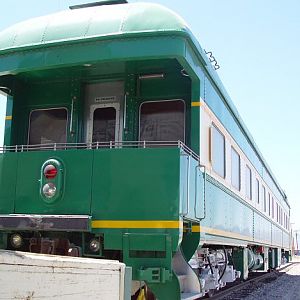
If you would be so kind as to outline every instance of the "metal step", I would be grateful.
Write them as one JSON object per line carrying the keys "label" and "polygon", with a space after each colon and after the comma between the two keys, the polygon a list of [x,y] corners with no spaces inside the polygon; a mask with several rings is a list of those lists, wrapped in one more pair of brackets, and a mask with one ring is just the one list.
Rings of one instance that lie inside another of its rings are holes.
{"label": "metal step", "polygon": [[203,296],[202,293],[182,293],[181,296],[181,300],[192,300],[197,299]]}
{"label": "metal step", "polygon": [[180,287],[181,295],[190,295],[195,297],[193,298],[182,298],[185,299],[197,299],[197,298],[200,293],[201,296],[201,288],[200,283],[198,277],[194,271],[185,259],[182,253],[180,247],[174,256],[172,262],[172,267],[179,281]]}

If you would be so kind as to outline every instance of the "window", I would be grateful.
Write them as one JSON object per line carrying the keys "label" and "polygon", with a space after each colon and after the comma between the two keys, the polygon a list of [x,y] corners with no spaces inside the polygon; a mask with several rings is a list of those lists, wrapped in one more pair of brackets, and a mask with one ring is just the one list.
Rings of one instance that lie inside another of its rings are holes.
{"label": "window", "polygon": [[274,199],[272,196],[272,218],[274,218]]}
{"label": "window", "polygon": [[219,175],[225,178],[225,138],[223,134],[213,125],[211,129],[212,136],[211,145],[211,157],[213,170]]}
{"label": "window", "polygon": [[284,228],[286,228],[286,215],[284,211],[283,215],[284,217],[283,221],[284,219]]}
{"label": "window", "polygon": [[247,198],[251,200],[252,198],[252,175],[251,170],[247,164],[246,166],[246,194]]}
{"label": "window", "polygon": [[276,221],[279,222],[279,207],[277,201],[276,204]]}
{"label": "window", "polygon": [[234,187],[238,190],[240,190],[240,157],[239,155],[233,147],[231,149],[231,182]]}
{"label": "window", "polygon": [[268,195],[268,215],[271,216],[271,196],[269,192]]}
{"label": "window", "polygon": [[262,186],[262,194],[263,204],[264,212],[266,212],[266,190],[264,186]]}
{"label": "window", "polygon": [[31,145],[45,144],[60,143],[66,143],[67,139],[67,110],[64,108],[57,109],[33,110],[30,115],[29,129],[28,144]]}
{"label": "window", "polygon": [[184,142],[185,138],[184,132],[185,126],[185,106],[183,100],[174,100],[170,101],[166,101],[146,102],[141,105],[140,112],[140,140],[151,141],[180,141]]}
{"label": "window", "polygon": [[256,198],[258,205],[260,202],[260,184],[258,179],[256,179],[256,197],[258,198]]}
{"label": "window", "polygon": [[102,108],[97,108],[94,110],[93,117],[93,125],[92,138],[92,142],[106,142],[115,141],[116,121],[116,109],[113,107],[100,107]]}

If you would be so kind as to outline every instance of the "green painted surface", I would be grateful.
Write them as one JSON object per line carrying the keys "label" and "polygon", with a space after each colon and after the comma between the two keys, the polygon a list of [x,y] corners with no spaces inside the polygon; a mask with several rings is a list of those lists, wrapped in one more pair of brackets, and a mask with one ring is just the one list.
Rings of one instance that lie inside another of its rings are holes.
{"label": "green painted surface", "polygon": [[179,149],[123,149],[94,151],[94,165],[92,185],[92,204],[93,218],[97,219],[112,220],[178,220],[179,210]]}
{"label": "green painted surface", "polygon": [[99,37],[104,37],[117,35],[120,36],[140,32],[154,32],[179,31],[187,33],[189,30],[185,22],[177,15],[170,10],[160,5],[147,3],[131,3],[133,4],[114,5],[64,11],[48,16],[32,19],[15,25],[5,30],[0,33],[0,54],[7,49],[19,48],[24,47],[28,48],[39,45],[44,47],[47,43],[68,42],[74,40],[93,39]]}
{"label": "green painted surface", "polygon": [[243,280],[247,280],[248,278],[249,273],[248,264],[248,249],[246,248],[234,248],[232,254],[232,259],[234,263],[236,270],[240,271],[241,273],[241,277],[239,277]]}
{"label": "green painted surface", "polygon": [[179,300],[181,299],[179,282],[174,272],[173,275],[172,280],[163,284],[148,284],[150,289],[151,289],[157,298],[157,299],[166,300],[170,299],[175,300]]}
{"label": "green painted surface", "polygon": [[[6,120],[5,123],[4,141],[3,145],[11,145],[11,136],[12,124],[13,120],[12,119],[10,120]],[[11,116],[12,118],[13,108],[13,97],[9,96],[7,96],[6,109],[6,116]]]}
{"label": "green painted surface", "polygon": [[0,214],[9,214],[14,212],[15,193],[16,185],[16,173],[18,165],[18,156],[14,153],[6,153],[4,154],[0,154]]}
{"label": "green painted surface", "polygon": [[[69,150],[67,151],[41,151],[17,153],[18,157],[19,165],[18,164],[16,191],[15,206],[15,213],[42,214],[90,214],[91,196],[91,177],[92,171],[93,155],[92,151]],[[56,202],[49,203],[43,199],[40,194],[40,187],[41,167],[47,160],[52,158],[59,160],[65,168],[65,178],[63,194]]]}
{"label": "green painted surface", "polygon": [[185,258],[187,262],[190,260],[195,253],[197,249],[200,242],[200,233],[198,232],[185,232],[183,236],[183,239],[181,244],[181,248]]}

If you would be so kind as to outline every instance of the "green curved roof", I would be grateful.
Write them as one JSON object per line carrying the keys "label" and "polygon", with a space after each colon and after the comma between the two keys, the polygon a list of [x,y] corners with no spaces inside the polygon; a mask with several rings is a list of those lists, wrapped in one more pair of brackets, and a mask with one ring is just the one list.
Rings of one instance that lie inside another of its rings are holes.
{"label": "green curved roof", "polygon": [[148,3],[132,3],[128,4],[105,5],[64,11],[42,17],[31,19],[8,28],[0,33],[0,52],[11,49],[33,47],[51,43],[64,42],[94,38],[126,34],[160,32],[167,32],[174,31],[191,34],[185,21],[179,16],[172,11],[160,5]]}

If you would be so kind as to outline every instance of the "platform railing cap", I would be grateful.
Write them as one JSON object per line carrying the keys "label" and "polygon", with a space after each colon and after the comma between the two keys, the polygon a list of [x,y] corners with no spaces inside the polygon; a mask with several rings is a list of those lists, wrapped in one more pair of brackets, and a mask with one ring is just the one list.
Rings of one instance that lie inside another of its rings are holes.
{"label": "platform railing cap", "polygon": [[126,0],[101,0],[103,1],[99,1],[90,3],[82,4],[71,6],[68,7],[73,10],[74,9],[79,9],[83,8],[99,6],[108,5],[121,4],[125,4],[129,2]]}

